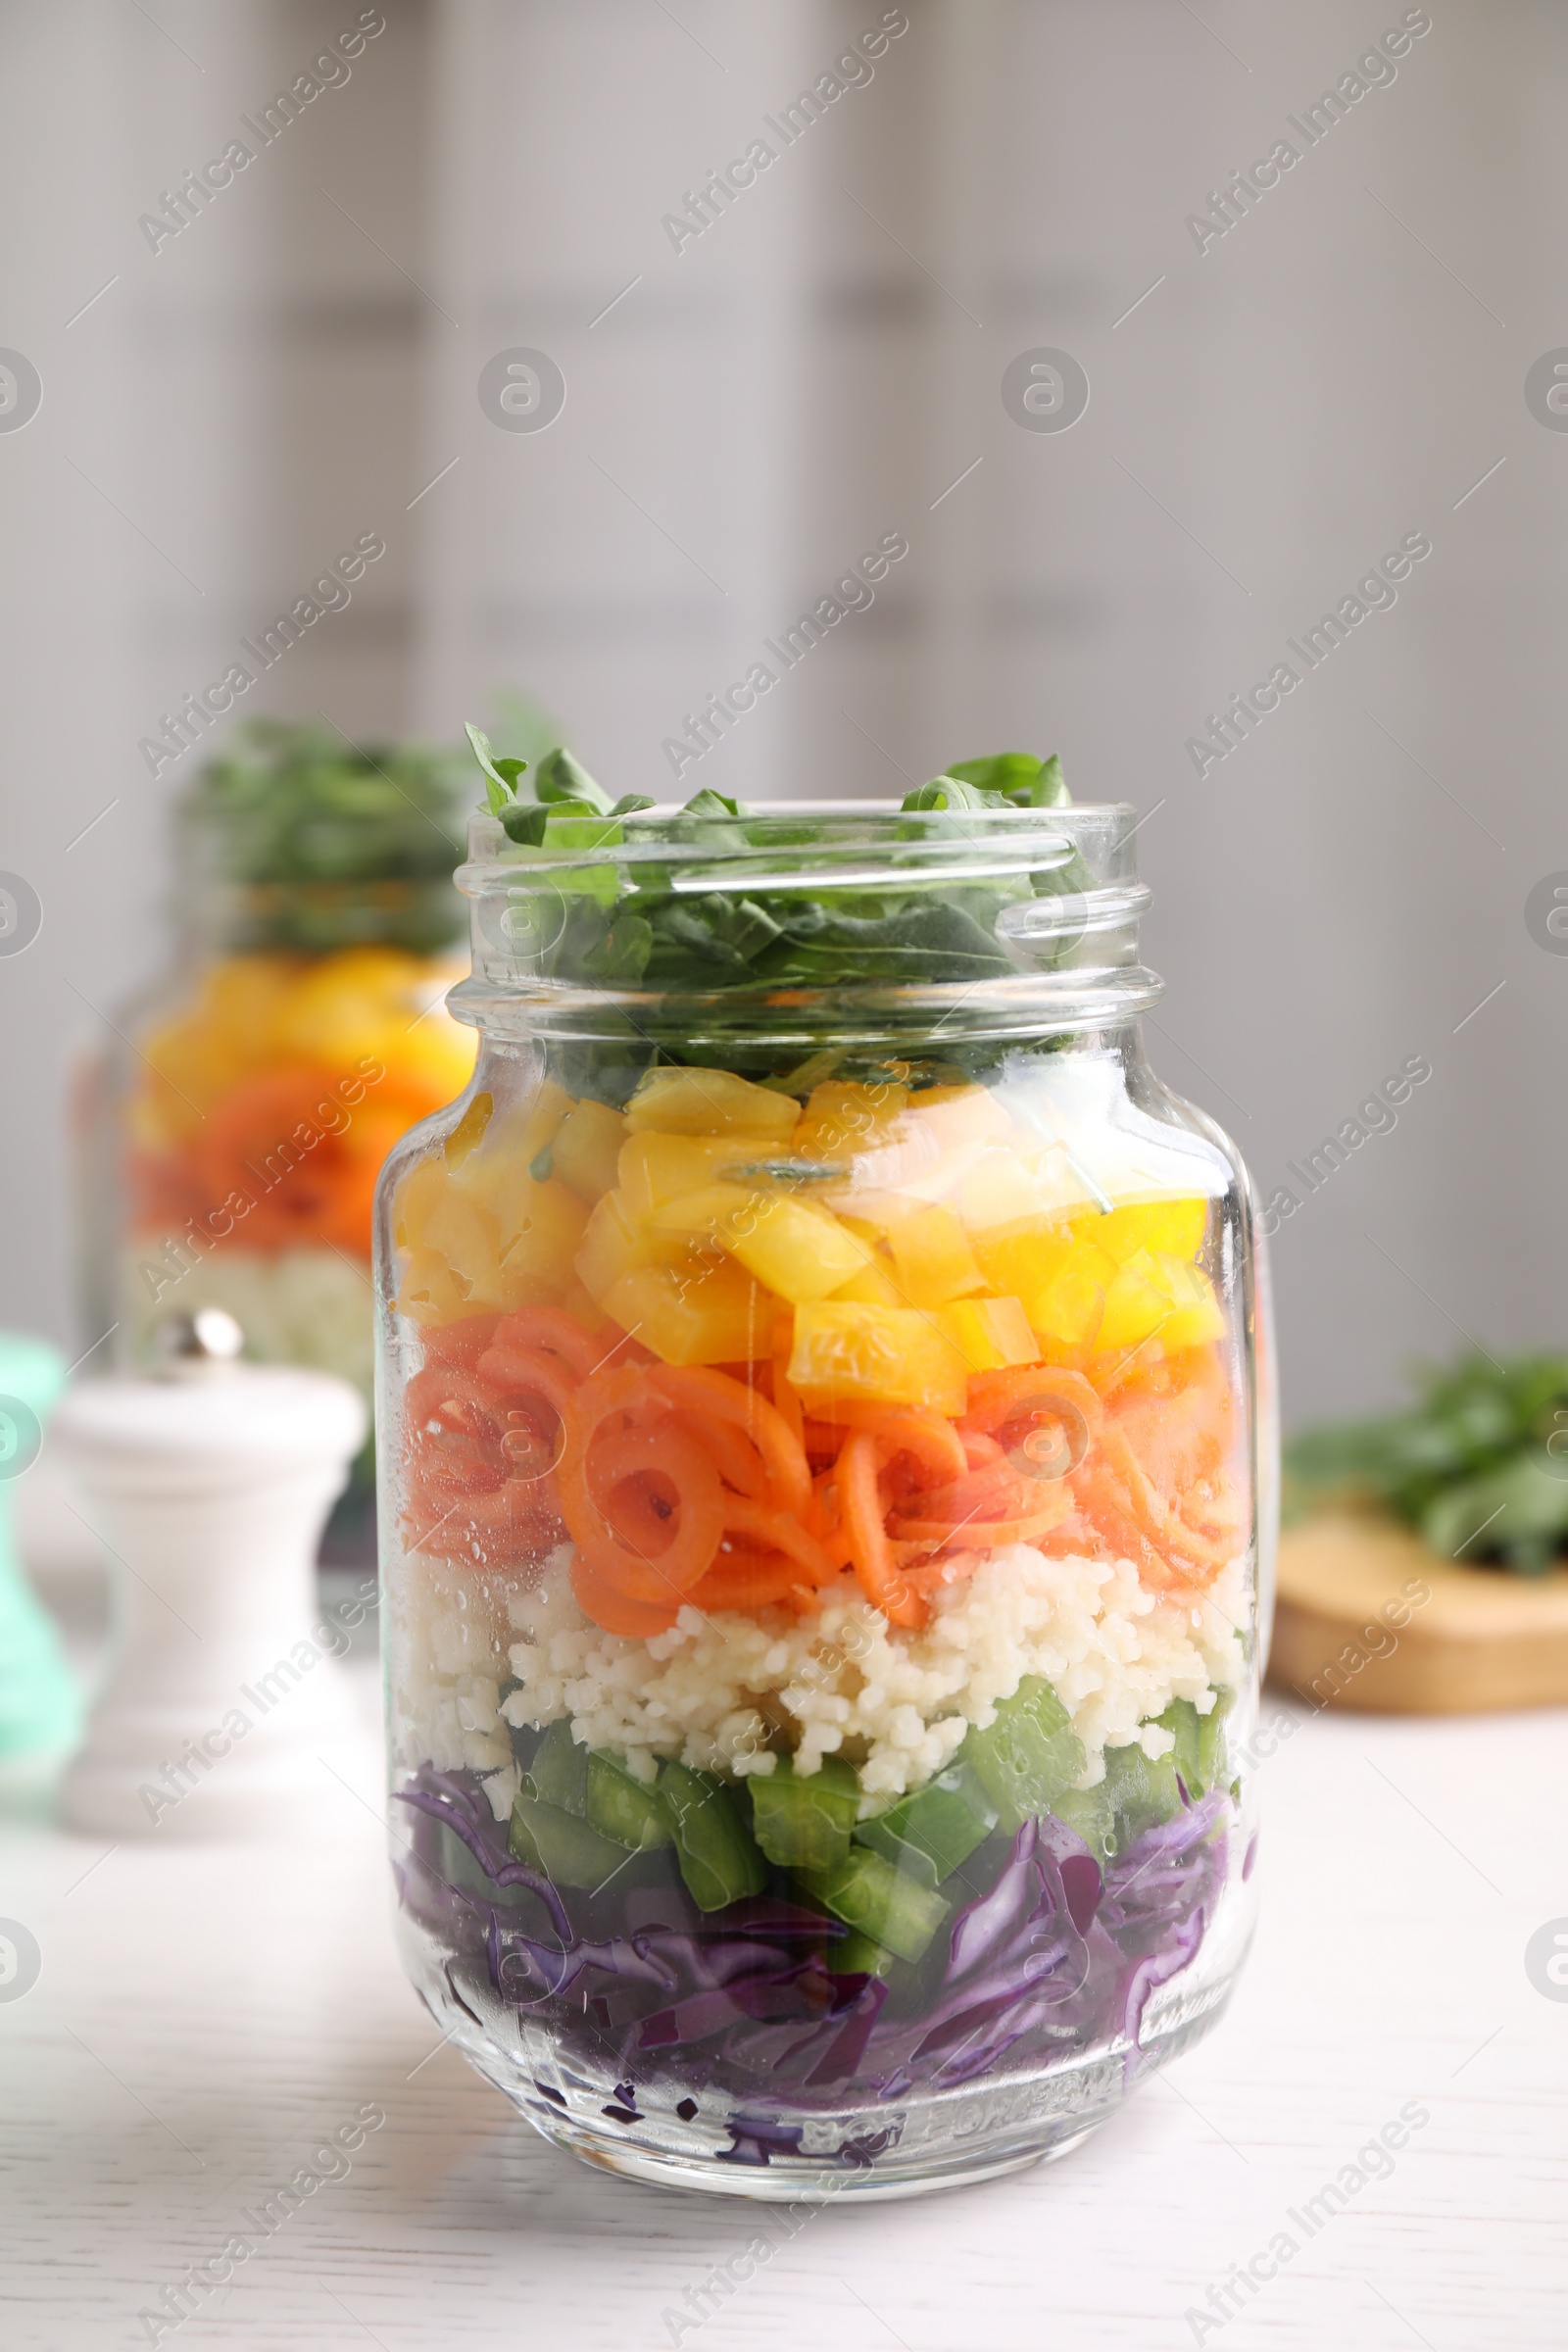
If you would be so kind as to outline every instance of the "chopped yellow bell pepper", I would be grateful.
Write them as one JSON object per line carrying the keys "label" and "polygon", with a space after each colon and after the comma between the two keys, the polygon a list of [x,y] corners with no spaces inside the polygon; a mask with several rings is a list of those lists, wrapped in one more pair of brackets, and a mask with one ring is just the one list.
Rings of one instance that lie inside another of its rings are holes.
{"label": "chopped yellow bell pepper", "polygon": [[869,1084],[852,1081],[827,1081],[812,1089],[794,1139],[794,1151],[804,1155],[820,1159],[847,1158],[891,1140],[893,1130],[908,1100],[908,1090],[903,1083]]}
{"label": "chopped yellow bell pepper", "polygon": [[1224,1337],[1225,1317],[1210,1281],[1199,1268],[1172,1254],[1152,1253],[1162,1282],[1173,1302],[1173,1310],[1158,1333],[1162,1352],[1169,1354]]}
{"label": "chopped yellow bell pepper", "polygon": [[607,1322],[606,1314],[580,1282],[574,1278],[558,1302],[570,1317],[591,1334],[597,1333]]}
{"label": "chopped yellow bell pepper", "polygon": [[[471,1296],[479,1303],[511,1312],[539,1298],[557,1299],[572,1278],[573,1263],[588,1220],[587,1208],[566,1187],[552,1180],[541,1182],[517,1173],[509,1186],[493,1186],[488,1221],[496,1235],[496,1250],[487,1268],[471,1275]],[[463,1181],[472,1160],[453,1180],[454,1195],[481,1207]],[[453,1259],[455,1270],[467,1276],[467,1266]],[[426,1233],[434,1240],[433,1221]]]}
{"label": "chopped yellow bell pepper", "polygon": [[600,1301],[618,1278],[640,1261],[638,1234],[627,1217],[620,1195],[612,1191],[598,1202],[591,1213],[574,1260],[575,1275],[591,1297]]}
{"label": "chopped yellow bell pepper", "polygon": [[509,1263],[532,1262],[554,1288],[563,1284],[582,1239],[590,1213],[584,1203],[565,1186],[553,1178],[540,1182],[524,1177],[503,1202],[499,1219],[503,1249]]}
{"label": "chopped yellow bell pepper", "polygon": [[1018,1293],[1033,1327],[1042,1337],[1076,1348],[1087,1344],[1105,1345],[1100,1335],[1106,1291],[1116,1272],[1112,1261],[1092,1245],[1074,1246],[1052,1273],[1031,1292]]}
{"label": "chopped yellow bell pepper", "polygon": [[665,1362],[672,1365],[728,1364],[767,1357],[772,1351],[774,1301],[737,1264],[722,1260],[708,1267],[661,1265],[633,1267],[612,1283],[601,1301],[607,1313]]}
{"label": "chopped yellow bell pepper", "polygon": [[780,1298],[795,1305],[836,1294],[844,1282],[872,1261],[872,1250],[825,1209],[784,1195],[754,1195],[748,1209],[717,1234],[727,1250]]}
{"label": "chopped yellow bell pepper", "polygon": [[584,1098],[572,1107],[556,1133],[551,1148],[551,1172],[583,1200],[592,1204],[615,1185],[618,1154],[626,1135],[626,1123],[619,1113],[592,1098]]}
{"label": "chopped yellow bell pepper", "polygon": [[976,1232],[971,1237],[977,1260],[984,1272],[989,1288],[998,1294],[1019,1296],[1029,1310],[1031,1300],[1070,1257],[1074,1248],[1073,1236],[1065,1225],[1043,1222],[1037,1218],[1022,1228]]}
{"label": "chopped yellow bell pepper", "polygon": [[664,1203],[649,1221],[655,1231],[710,1237],[777,1296],[793,1303],[825,1298],[871,1258],[867,1245],[844,1229],[830,1213],[785,1195],[754,1192],[740,1185],[719,1183]]}
{"label": "chopped yellow bell pepper", "polygon": [[[302,966],[292,958],[264,954],[227,957],[208,971],[203,988],[203,1012],[198,1017],[223,1040],[238,1063],[247,1068],[260,1068],[279,1059],[278,1017],[301,978]],[[306,1057],[314,1062],[320,1056],[313,1044]]]}
{"label": "chopped yellow bell pepper", "polygon": [[891,1258],[884,1250],[876,1249],[868,1255],[868,1259],[849,1281],[839,1286],[833,1297],[844,1301],[875,1304],[890,1307],[906,1307],[908,1302],[895,1276]]}
{"label": "chopped yellow bell pepper", "polygon": [[1000,1244],[1009,1238],[1023,1238],[1039,1228],[1044,1210],[1040,1179],[1013,1151],[998,1150],[989,1153],[963,1177],[957,1192],[957,1206],[983,1263],[987,1264],[982,1244]]}
{"label": "chopped yellow bell pepper", "polygon": [[986,1288],[986,1281],[961,1223],[950,1207],[935,1205],[917,1209],[892,1224],[888,1237],[896,1266],[896,1276],[909,1305],[933,1308]]}
{"label": "chopped yellow bell pepper", "polygon": [[1202,1197],[1122,1204],[1105,1214],[1094,1212],[1073,1217],[1072,1233],[1095,1244],[1121,1265],[1140,1248],[1188,1260],[1195,1258],[1203,1245],[1209,1202]]}
{"label": "chopped yellow bell pepper", "polygon": [[1014,1135],[1013,1121],[1004,1106],[985,1088],[974,1084],[923,1090],[911,1098],[908,1106],[910,1113],[928,1128],[945,1149],[982,1138],[1000,1142]]}
{"label": "chopped yellow bell pepper", "polygon": [[957,1301],[941,1308],[941,1321],[961,1351],[970,1371],[980,1372],[1035,1363],[1039,1354],[1037,1340],[1021,1303],[1016,1298],[984,1298]]}
{"label": "chopped yellow bell pepper", "polygon": [[1119,1265],[1105,1291],[1104,1308],[1097,1338],[1101,1349],[1115,1349],[1134,1347],[1152,1337],[1171,1310],[1171,1300],[1157,1280],[1157,1270],[1148,1251],[1138,1248]]}
{"label": "chopped yellow bell pepper", "polygon": [[1177,1256],[1137,1249],[1123,1261],[1106,1291],[1103,1315],[1096,1343],[1101,1349],[1129,1348],[1158,1342],[1157,1352],[1164,1354],[1221,1336],[1225,1323],[1208,1282],[1199,1269]]}
{"label": "chopped yellow bell pepper", "polygon": [[429,991],[432,977],[429,967],[406,953],[378,947],[350,948],[302,965],[287,992],[272,1007],[272,1052],[281,1059],[297,1058],[333,1067],[351,1067],[361,1056],[375,1056],[391,1062],[397,1057],[397,1042],[421,1006],[412,1001],[416,991]]}
{"label": "chopped yellow bell pepper", "polygon": [[756,1085],[726,1070],[706,1068],[663,1068],[652,1071],[641,1081],[626,1109],[627,1125],[633,1134],[649,1131],[680,1136],[743,1136],[781,1150],[792,1136],[801,1111],[794,1097]]}
{"label": "chopped yellow bell pepper", "polygon": [[[655,1264],[680,1264],[693,1255],[685,1236],[657,1234],[647,1222],[628,1217],[623,1196],[614,1192],[605,1195],[590,1215],[575,1255],[574,1274],[590,1296],[602,1305],[613,1284],[629,1270]],[[716,1248],[706,1254],[710,1266],[722,1261]]]}
{"label": "chopped yellow bell pepper", "polygon": [[394,1196],[392,1219],[394,1245],[401,1250],[416,1250],[422,1244],[427,1220],[445,1196],[447,1189],[446,1171],[440,1159],[432,1156],[419,1162],[408,1170],[400,1180]]}
{"label": "chopped yellow bell pepper", "polygon": [[474,1311],[468,1301],[466,1287],[457,1280],[437,1251],[416,1247],[410,1253],[397,1300],[398,1310],[420,1324],[445,1324]]}
{"label": "chopped yellow bell pepper", "polygon": [[421,1240],[424,1247],[439,1253],[451,1271],[471,1290],[492,1276],[501,1258],[501,1241],[496,1218],[449,1181],[443,1181],[441,1196],[425,1216]]}
{"label": "chopped yellow bell pepper", "polygon": [[627,1214],[635,1219],[646,1219],[664,1203],[699,1191],[726,1174],[733,1165],[749,1163],[757,1154],[754,1141],[741,1137],[704,1138],[649,1133],[630,1136],[618,1154],[619,1189]]}
{"label": "chopped yellow bell pepper", "polygon": [[505,1237],[510,1225],[508,1202],[517,1189],[519,1177],[531,1180],[530,1171],[552,1142],[572,1102],[564,1091],[547,1080],[532,1098],[497,1112],[489,1121],[482,1141],[453,1170],[454,1182],[498,1217]]}
{"label": "chopped yellow bell pepper", "polygon": [[481,1092],[473,1098],[461,1119],[446,1140],[443,1150],[447,1167],[455,1170],[482,1141],[494,1111],[493,1098],[489,1092]]}
{"label": "chopped yellow bell pepper", "polygon": [[967,1367],[960,1348],[936,1316],[912,1310],[832,1299],[797,1307],[787,1378],[811,1410],[830,1410],[835,1403],[861,1402],[927,1406],[952,1418],[965,1411]]}

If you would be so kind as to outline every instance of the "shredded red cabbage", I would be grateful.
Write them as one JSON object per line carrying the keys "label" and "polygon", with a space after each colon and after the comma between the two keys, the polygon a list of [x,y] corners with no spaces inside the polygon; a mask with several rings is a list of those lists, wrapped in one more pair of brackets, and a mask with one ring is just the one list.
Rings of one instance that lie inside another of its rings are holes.
{"label": "shredded red cabbage", "polygon": [[[894,1997],[883,1979],[833,1970],[833,1944],[848,1932],[816,1912],[763,1895],[705,1916],[654,1856],[662,1883],[628,1875],[595,1895],[558,1888],[513,1858],[475,1777],[424,1769],[397,1794],[417,1816],[399,1875],[405,1907],[444,1948],[449,1983],[550,2025],[583,2067],[630,2082],[654,2052],[673,2051],[744,2101],[747,2082],[805,2105],[824,2092],[897,2100],[915,2088],[946,2089],[983,2076],[1023,2043],[1033,2064],[1108,2042],[1124,2044],[1132,2067],[1150,1995],[1191,1962],[1206,1931],[1226,1874],[1226,1798],[1217,1791],[1135,1839],[1103,1872],[1077,1834],[1053,1818],[1025,1822],[992,1882],[961,1909],[919,1970],[917,1994]],[[734,2162],[767,2162],[766,2147],[795,2128],[736,2109]],[[442,1828],[452,1832],[479,1867],[472,1886],[453,1885],[442,1867]]]}

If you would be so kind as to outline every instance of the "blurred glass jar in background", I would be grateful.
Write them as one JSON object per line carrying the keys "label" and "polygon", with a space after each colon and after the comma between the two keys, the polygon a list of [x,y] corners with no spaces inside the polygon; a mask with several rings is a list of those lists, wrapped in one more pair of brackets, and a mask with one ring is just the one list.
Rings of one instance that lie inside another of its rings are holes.
{"label": "blurred glass jar in background", "polygon": [[[252,1358],[329,1369],[370,1396],[372,1346],[368,1269],[373,1193],[381,1162],[400,1135],[466,1086],[473,1058],[473,1037],[444,1011],[445,991],[465,970],[463,906],[450,879],[463,846],[462,785],[447,752],[376,745],[362,753],[318,728],[256,720],[200,776],[177,812],[173,968],[115,1016],[116,1033],[88,1090],[83,1122],[88,1338],[115,1326],[120,1361],[146,1362],[156,1325],[168,1315],[220,1304],[239,1321]],[[353,1526],[368,1512],[372,1480],[368,1447],[337,1520],[338,1551],[358,1557]]]}

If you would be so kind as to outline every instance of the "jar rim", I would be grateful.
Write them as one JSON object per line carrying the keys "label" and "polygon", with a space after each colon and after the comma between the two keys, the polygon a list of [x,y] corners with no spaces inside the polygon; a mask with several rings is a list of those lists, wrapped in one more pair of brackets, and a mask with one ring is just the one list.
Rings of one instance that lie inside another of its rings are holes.
{"label": "jar rim", "polygon": [[611,995],[654,989],[665,1000],[717,990],[733,1004],[747,992],[878,986],[965,984],[1049,973],[1099,999],[1104,975],[1135,966],[1137,922],[1151,896],[1136,874],[1137,816],[1127,805],[920,809],[882,800],[866,804],[775,803],[754,812],[644,809],[602,816],[575,806],[554,823],[531,807],[514,830],[542,838],[514,840],[499,816],[482,808],[469,821],[469,859],[453,878],[471,904],[473,974],[465,995],[473,1004],[536,987]]}
{"label": "jar rim", "polygon": [[[469,858],[454,874],[456,886],[471,899],[574,872],[610,872],[649,865],[672,869],[668,886],[676,896],[739,886],[776,891],[885,889],[899,881],[957,882],[1061,871],[1087,852],[1096,881],[1131,878],[1131,864],[1121,854],[1135,827],[1135,810],[1128,803],[1079,804],[1057,808],[908,809],[893,799],[771,801],[753,805],[740,813],[693,813],[681,804],[662,804],[612,816],[572,818],[578,841],[535,846],[513,841],[496,815],[481,808],[469,817]],[[791,852],[786,872],[764,870],[781,850]],[[865,858],[896,852],[887,864],[862,868]]]}

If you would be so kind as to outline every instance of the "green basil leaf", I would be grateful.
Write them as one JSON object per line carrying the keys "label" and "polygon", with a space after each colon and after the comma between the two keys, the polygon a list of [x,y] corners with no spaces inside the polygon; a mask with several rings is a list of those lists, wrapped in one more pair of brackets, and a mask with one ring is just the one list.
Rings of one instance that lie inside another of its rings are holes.
{"label": "green basil leaf", "polygon": [[1043,760],[1035,755],[1011,752],[954,763],[946,773],[988,795],[998,795],[1015,807],[1044,808],[1070,805],[1058,754]]}
{"label": "green basil leaf", "polygon": [[1031,793],[1029,805],[1036,807],[1066,807],[1071,805],[1071,797],[1065,782],[1059,754],[1053,754],[1045,761]]}
{"label": "green basil leaf", "polygon": [[1001,805],[1001,796],[990,795],[951,771],[946,773],[916,788],[905,797],[901,807],[906,812],[980,809]]}
{"label": "green basil leaf", "polygon": [[650,976],[699,987],[710,985],[716,974],[738,975],[781,936],[781,926],[760,904],[750,899],[733,901],[716,894],[688,900],[666,899],[649,909],[653,943],[649,963]]}
{"label": "green basil leaf", "polygon": [[1039,777],[1044,763],[1037,756],[1020,753],[1004,753],[954,763],[946,771],[979,790],[1003,794],[1016,805],[1031,805],[1027,797]]}
{"label": "green basil leaf", "polygon": [[611,814],[612,804],[609,796],[567,749],[559,746],[541,760],[535,771],[535,791],[540,802],[554,804],[568,802],[585,804],[593,812],[603,815]]}
{"label": "green basil leaf", "polygon": [[559,800],[549,803],[512,803],[503,811],[500,819],[510,839],[523,846],[588,850],[617,846],[622,838],[621,827],[611,813],[584,800]]}
{"label": "green basil leaf", "polygon": [[722,795],[713,790],[705,788],[692,797],[685,806],[682,813],[689,817],[743,817],[753,813],[743,802]]}
{"label": "green basil leaf", "polygon": [[486,801],[491,813],[500,817],[513,799],[517,778],[526,768],[527,762],[509,759],[498,763],[488,737],[470,722],[466,722],[466,733],[486,778]]}
{"label": "green basil leaf", "polygon": [[654,941],[653,926],[640,916],[621,913],[616,915],[602,943],[583,956],[584,967],[596,977],[609,982],[638,983],[645,974]]}
{"label": "green basil leaf", "polygon": [[542,847],[549,809],[539,803],[514,803],[506,806],[498,811],[503,828],[511,840],[522,846]]}

